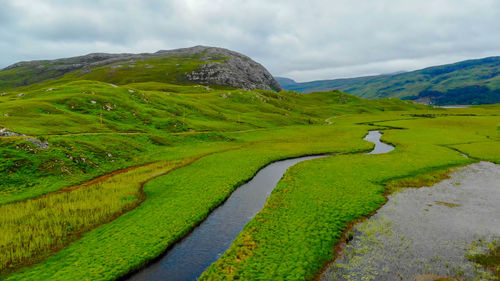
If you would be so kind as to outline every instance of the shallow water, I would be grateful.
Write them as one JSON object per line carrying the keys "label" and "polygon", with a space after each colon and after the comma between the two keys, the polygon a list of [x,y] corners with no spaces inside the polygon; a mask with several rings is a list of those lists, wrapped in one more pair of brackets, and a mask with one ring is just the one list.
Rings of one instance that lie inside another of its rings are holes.
{"label": "shallow water", "polygon": [[341,257],[322,275],[322,280],[433,280],[438,277],[452,276],[469,280],[489,280],[488,272],[476,266],[465,258],[468,253],[485,251],[485,243],[500,239],[500,165],[483,162],[456,169],[449,179],[430,187],[415,189],[409,188],[390,196],[388,202],[372,217],[357,225],[353,229],[354,239],[346,245]]}
{"label": "shallow water", "polygon": [[369,141],[375,144],[375,146],[373,150],[366,154],[380,154],[389,152],[395,149],[394,148],[394,147],[390,145],[384,143],[380,141],[380,139],[382,135],[378,130],[371,130],[364,139],[365,140]]}
{"label": "shallow water", "polygon": [[451,109],[463,108],[467,108],[471,106],[469,105],[450,105],[446,106],[438,106],[436,107]]}
{"label": "shallow water", "polygon": [[[263,168],[247,183],[237,188],[231,195],[226,202],[217,208],[197,227],[187,236],[179,242],[162,257],[157,261],[131,276],[128,280],[141,281],[170,280],[196,280],[210,264],[216,261],[228,248],[247,222],[251,220],[262,208],[274,188],[288,168],[300,162],[325,156],[308,156],[275,162]],[[383,153],[391,151],[393,147],[380,142],[381,134],[377,131],[370,131],[365,140],[375,143],[375,147],[371,154]]]}

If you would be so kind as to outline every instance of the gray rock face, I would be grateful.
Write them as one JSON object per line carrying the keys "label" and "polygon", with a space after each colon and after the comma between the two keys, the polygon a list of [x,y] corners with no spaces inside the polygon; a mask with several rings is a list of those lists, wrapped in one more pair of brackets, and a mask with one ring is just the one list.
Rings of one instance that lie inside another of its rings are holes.
{"label": "gray rock face", "polygon": [[44,142],[34,138],[26,138],[26,140],[32,143],[42,149],[47,149],[49,148],[49,144],[48,142]]}
{"label": "gray rock face", "polygon": [[168,51],[159,51],[155,54],[191,55],[202,55],[201,60],[205,60],[209,61],[224,58],[224,62],[215,62],[204,64],[198,69],[190,73],[186,74],[186,78],[190,81],[200,84],[213,84],[238,88],[249,90],[258,89],[281,91],[282,89],[280,85],[268,71],[263,66],[244,55],[227,49],[201,46],[196,46],[191,48],[187,48]]}
{"label": "gray rock face", "polygon": [[[95,53],[82,56],[52,60],[42,60],[16,63],[4,69],[5,70],[22,67],[26,68],[35,69],[37,73],[40,77],[45,77],[43,73],[51,73],[49,79],[56,78],[73,71],[80,70],[84,72],[90,71],[94,67],[125,61],[145,59],[156,57],[181,56],[191,56],[200,55],[199,61],[208,61],[198,69],[189,73],[185,73],[185,78],[191,82],[206,85],[214,84],[224,86],[230,86],[247,90],[260,89],[279,91],[282,90],[281,86],[267,70],[263,66],[246,56],[236,52],[221,48],[201,46],[170,50],[162,50],[155,53],[131,54],[115,54]],[[224,62],[208,62],[214,60],[221,60]]]}
{"label": "gray rock face", "polygon": [[[50,145],[49,144],[48,142],[42,141],[39,140],[34,138],[28,137],[25,138],[25,139],[30,142],[42,149],[48,149]],[[7,128],[1,128],[0,131],[0,137],[6,137],[27,136],[24,134],[22,134],[7,130]]]}
{"label": "gray rock face", "polygon": [[20,136],[24,136],[26,135],[14,132],[7,130],[7,128],[3,128],[1,129],[0,130],[0,137],[7,137]]}

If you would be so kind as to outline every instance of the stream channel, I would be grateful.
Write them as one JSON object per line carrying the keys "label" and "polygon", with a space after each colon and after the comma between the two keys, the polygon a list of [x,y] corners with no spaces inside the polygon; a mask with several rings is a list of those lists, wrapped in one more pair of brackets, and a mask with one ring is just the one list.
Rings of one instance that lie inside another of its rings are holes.
{"label": "stream channel", "polygon": [[[249,182],[238,187],[223,204],[218,207],[197,227],[188,235],[177,243],[160,258],[143,269],[130,276],[127,280],[140,281],[171,280],[195,280],[229,248],[231,244],[244,227],[263,207],[267,199],[288,168],[300,162],[313,159],[330,156],[331,155],[320,155],[318,156],[308,156],[278,161],[270,164],[261,169]],[[391,151],[395,148],[380,141],[381,133],[374,129],[368,133],[365,139],[375,144],[375,148],[368,154],[379,154]]]}

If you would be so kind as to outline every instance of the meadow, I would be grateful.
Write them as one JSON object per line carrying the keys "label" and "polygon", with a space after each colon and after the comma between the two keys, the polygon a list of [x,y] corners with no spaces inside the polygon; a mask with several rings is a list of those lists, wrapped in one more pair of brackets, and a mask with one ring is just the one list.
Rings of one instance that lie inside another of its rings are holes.
{"label": "meadow", "polygon": [[[449,168],[465,165],[477,160],[462,156],[460,152],[448,147],[460,149],[461,153],[474,154],[479,160],[481,155],[487,155],[486,159],[500,163],[500,155],[489,150],[490,147],[500,147],[500,142],[489,140],[499,136],[498,127],[500,118],[496,115],[476,117],[450,116],[438,118],[421,118],[375,123],[403,129],[384,130],[383,140],[395,145],[396,149],[392,152],[380,155],[367,155],[363,154],[335,156],[303,162],[289,169],[268,200],[264,208],[252,221],[248,223],[227,252],[202,275],[201,280],[310,280],[316,277],[324,265],[334,258],[335,246],[341,239],[344,231],[350,223],[369,215],[376,210],[386,201],[385,194],[398,186],[419,186],[441,180]],[[467,143],[466,147],[456,143]]]}
{"label": "meadow", "polygon": [[[332,259],[334,247],[349,223],[371,213],[383,204],[390,185],[394,190],[411,182],[433,182],[445,176],[443,170],[482,159],[498,162],[499,106],[487,106],[455,110],[433,108],[395,99],[364,100],[336,91],[301,95],[295,92],[247,91],[235,89],[218,89],[197,85],[176,85],[164,83],[117,80],[118,87],[105,82],[84,80],[68,82],[67,77],[8,91],[0,99],[0,126],[25,136],[0,137],[0,195],[0,232],[5,233],[0,240],[0,278],[7,280],[113,280],[139,268],[159,255],[188,233],[229,196],[234,189],[251,178],[263,166],[284,158],[327,153],[342,154],[327,158],[301,163],[289,170],[270,197],[263,210],[248,224],[227,253],[201,277],[209,280],[266,278],[300,280],[313,278],[325,263]],[[375,128],[385,129],[383,140],[397,146],[396,150],[386,155],[363,155],[373,146],[362,139],[368,130]],[[27,136],[50,143],[49,149],[43,149],[30,142]],[[474,157],[465,159],[460,152]]]}

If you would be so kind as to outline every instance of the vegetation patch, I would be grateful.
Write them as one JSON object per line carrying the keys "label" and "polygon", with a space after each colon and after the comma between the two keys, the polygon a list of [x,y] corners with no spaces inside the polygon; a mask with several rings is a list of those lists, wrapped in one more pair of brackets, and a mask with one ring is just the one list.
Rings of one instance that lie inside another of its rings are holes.
{"label": "vegetation patch", "polygon": [[460,206],[460,205],[455,203],[449,202],[439,201],[435,201],[436,204],[452,208]]}
{"label": "vegetation patch", "polygon": [[467,258],[474,262],[487,269],[491,270],[494,275],[497,279],[500,279],[500,242],[498,241],[489,244],[486,253],[482,253],[472,254]]}
{"label": "vegetation patch", "polygon": [[0,229],[2,233],[0,240],[0,247],[2,251],[0,258],[0,274],[15,268],[38,261],[73,241],[83,233],[97,226],[108,222],[137,206],[145,199],[142,189],[143,184],[155,177],[162,175],[193,161],[192,159],[154,163],[95,179],[88,183],[51,193],[37,198],[6,205],[0,207]]}
{"label": "vegetation patch", "polygon": [[448,169],[440,170],[424,173],[419,173],[410,177],[400,178],[402,179],[396,179],[388,181],[385,185],[387,189],[388,193],[393,193],[403,188],[407,188],[411,187],[415,188],[427,186],[431,186],[434,184],[446,179],[449,179],[452,169]]}

